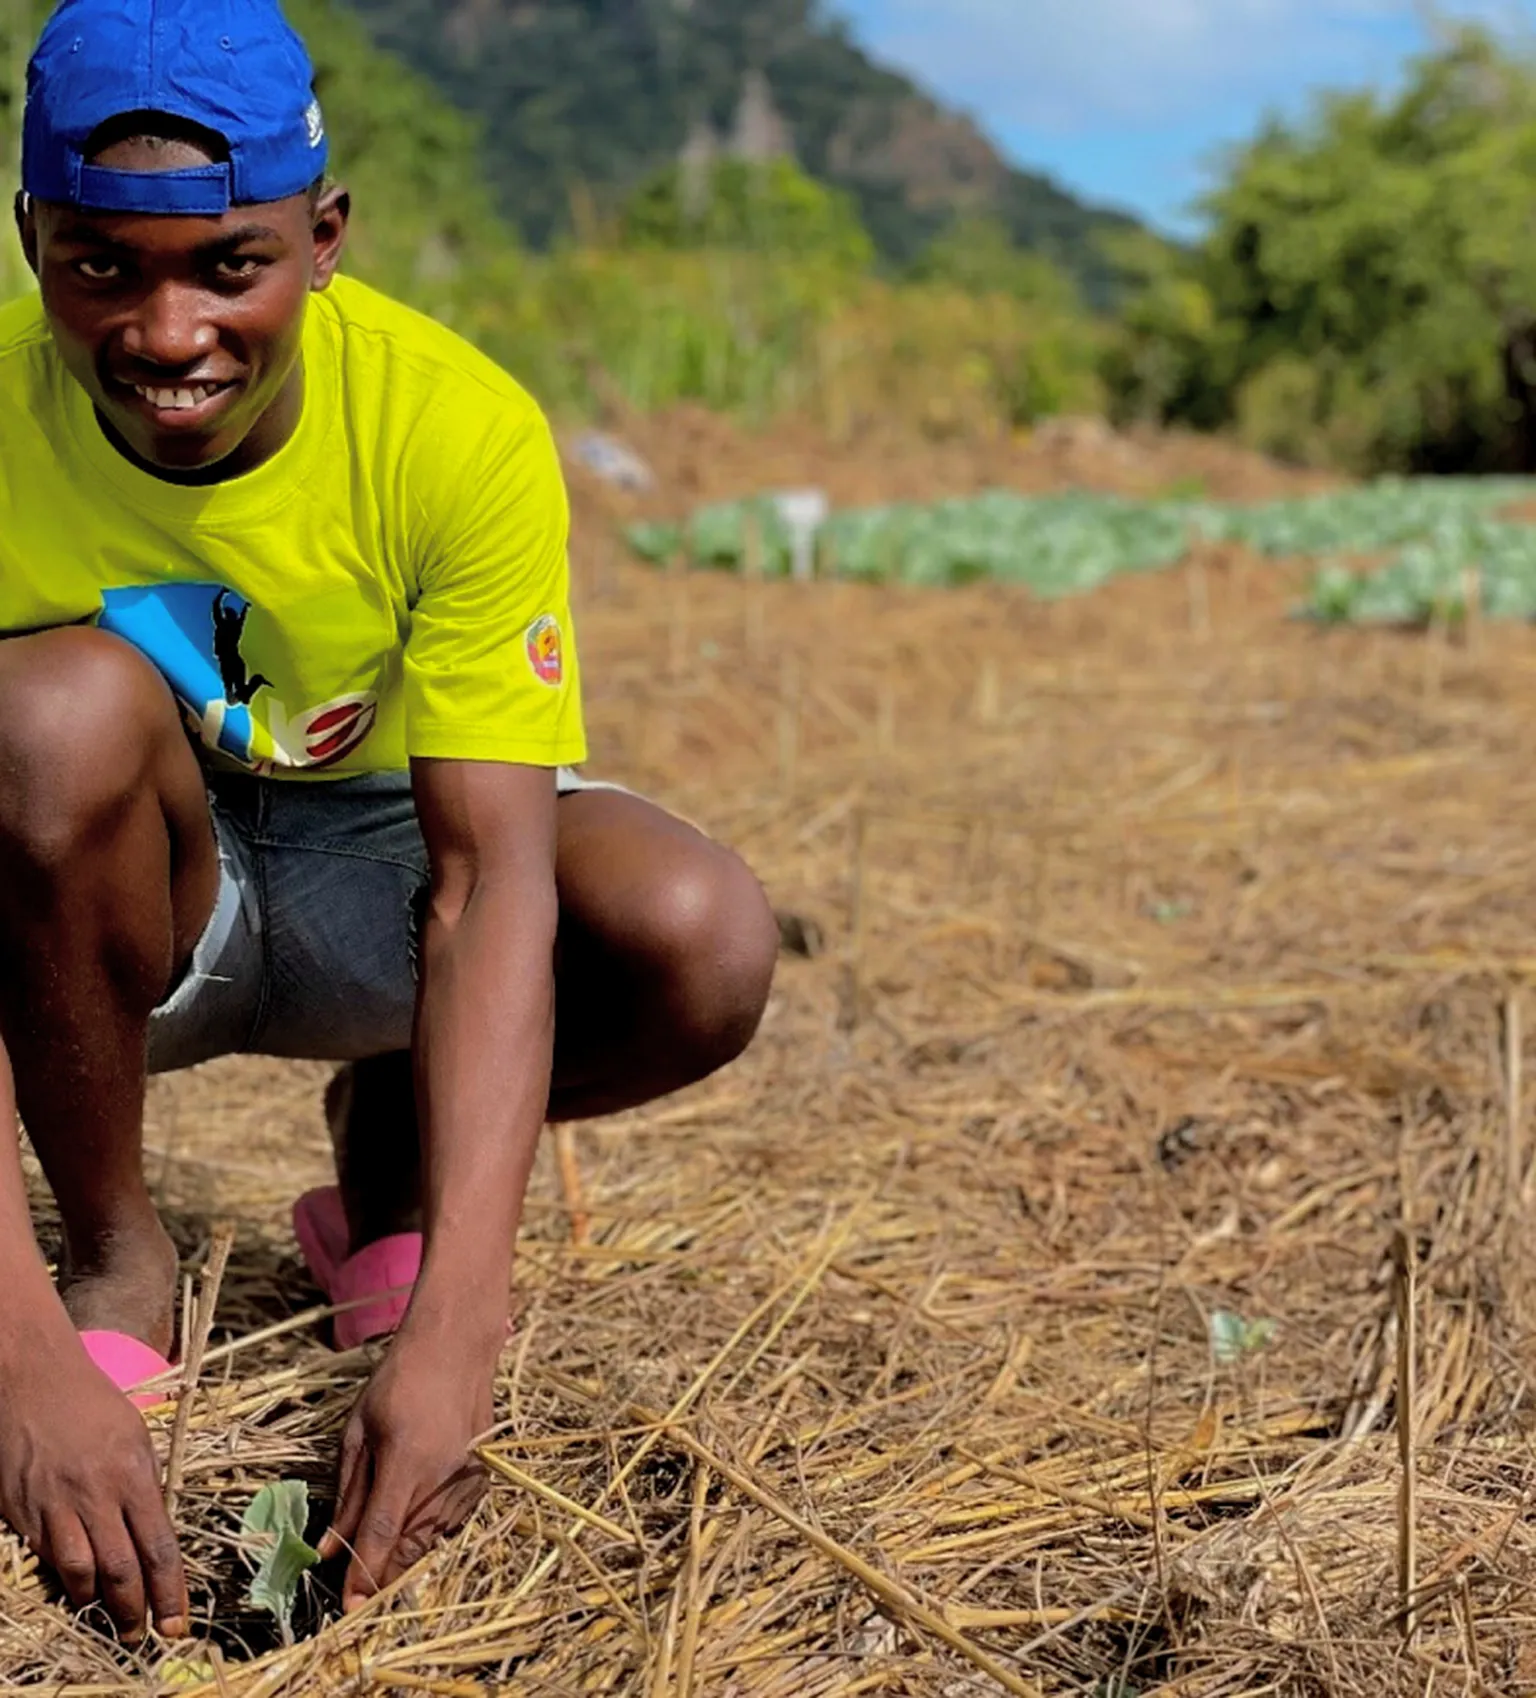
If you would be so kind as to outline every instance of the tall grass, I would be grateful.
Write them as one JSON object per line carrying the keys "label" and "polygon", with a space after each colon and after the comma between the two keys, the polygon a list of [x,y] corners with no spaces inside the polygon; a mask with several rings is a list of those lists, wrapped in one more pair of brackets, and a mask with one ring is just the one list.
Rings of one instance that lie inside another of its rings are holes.
{"label": "tall grass", "polygon": [[29,277],[10,216],[11,192],[20,175],[20,116],[25,96],[26,68],[33,25],[32,0],[0,0],[0,226],[0,301],[11,298],[27,285]]}
{"label": "tall grass", "polygon": [[841,437],[881,419],[899,419],[936,434],[992,432],[1021,426],[1052,412],[1094,410],[1103,403],[1097,374],[1102,332],[1084,314],[938,284],[896,284],[810,260],[720,251],[665,252],[589,247],[546,256],[523,256],[444,286],[409,291],[512,369],[554,412],[587,415],[617,397],[640,413],[687,401],[761,422],[787,415],[806,417]]}

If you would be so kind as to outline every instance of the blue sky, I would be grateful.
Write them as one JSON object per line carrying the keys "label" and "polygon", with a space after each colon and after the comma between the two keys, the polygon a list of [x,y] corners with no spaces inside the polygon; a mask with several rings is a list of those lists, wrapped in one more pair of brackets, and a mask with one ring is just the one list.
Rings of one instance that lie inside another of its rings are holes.
{"label": "blue sky", "polygon": [[1391,84],[1407,55],[1427,45],[1438,19],[1474,17],[1536,42],[1536,0],[1096,0],[831,0],[877,57],[912,74],[939,96],[972,112],[1019,164],[1045,172],[1091,200],[1130,208],[1164,229],[1187,232],[1196,227],[1189,209],[1223,148],[1248,137],[1268,110],[1299,114],[1316,88]]}

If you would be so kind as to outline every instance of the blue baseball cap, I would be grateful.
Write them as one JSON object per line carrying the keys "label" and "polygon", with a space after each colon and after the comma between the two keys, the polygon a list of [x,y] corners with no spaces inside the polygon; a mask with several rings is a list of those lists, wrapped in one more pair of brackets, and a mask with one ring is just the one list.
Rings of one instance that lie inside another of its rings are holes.
{"label": "blue baseball cap", "polygon": [[[22,187],[31,197],[106,212],[217,217],[235,206],[274,202],[305,191],[326,172],[328,145],[309,55],[275,0],[62,0],[48,20],[29,66],[23,134]],[[105,122],[139,112],[171,115],[217,134],[228,146],[229,161],[161,172],[122,172],[90,164],[84,154],[90,138]]]}

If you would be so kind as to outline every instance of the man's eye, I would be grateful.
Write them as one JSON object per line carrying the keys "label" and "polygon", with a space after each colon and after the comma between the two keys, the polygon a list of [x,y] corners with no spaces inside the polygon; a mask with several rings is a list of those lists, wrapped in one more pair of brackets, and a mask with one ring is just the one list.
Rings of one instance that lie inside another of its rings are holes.
{"label": "man's eye", "polygon": [[221,280],[232,281],[250,280],[263,265],[259,258],[247,257],[226,258],[218,261],[215,269]]}
{"label": "man's eye", "polygon": [[122,274],[122,267],[116,262],[107,258],[94,257],[77,260],[75,268],[78,274],[90,282],[104,282],[117,280]]}

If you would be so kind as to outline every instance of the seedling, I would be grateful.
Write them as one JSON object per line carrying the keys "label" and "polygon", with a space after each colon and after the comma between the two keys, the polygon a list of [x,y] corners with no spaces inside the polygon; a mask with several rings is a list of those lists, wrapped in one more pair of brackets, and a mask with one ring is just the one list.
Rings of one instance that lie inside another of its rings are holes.
{"label": "seedling", "polygon": [[267,1486],[260,1490],[245,1513],[241,1529],[242,1550],[257,1567],[248,1594],[248,1602],[255,1608],[266,1610],[276,1619],[285,1645],[293,1644],[292,1617],[303,1576],[321,1560],[319,1553],[303,1538],[309,1515],[308,1490],[304,1481],[290,1480]]}
{"label": "seedling", "polygon": [[1223,1365],[1232,1365],[1248,1355],[1262,1351],[1273,1341],[1278,1331],[1277,1323],[1270,1318],[1249,1322],[1238,1314],[1218,1309],[1211,1314],[1209,1324],[1212,1348],[1216,1361]]}

